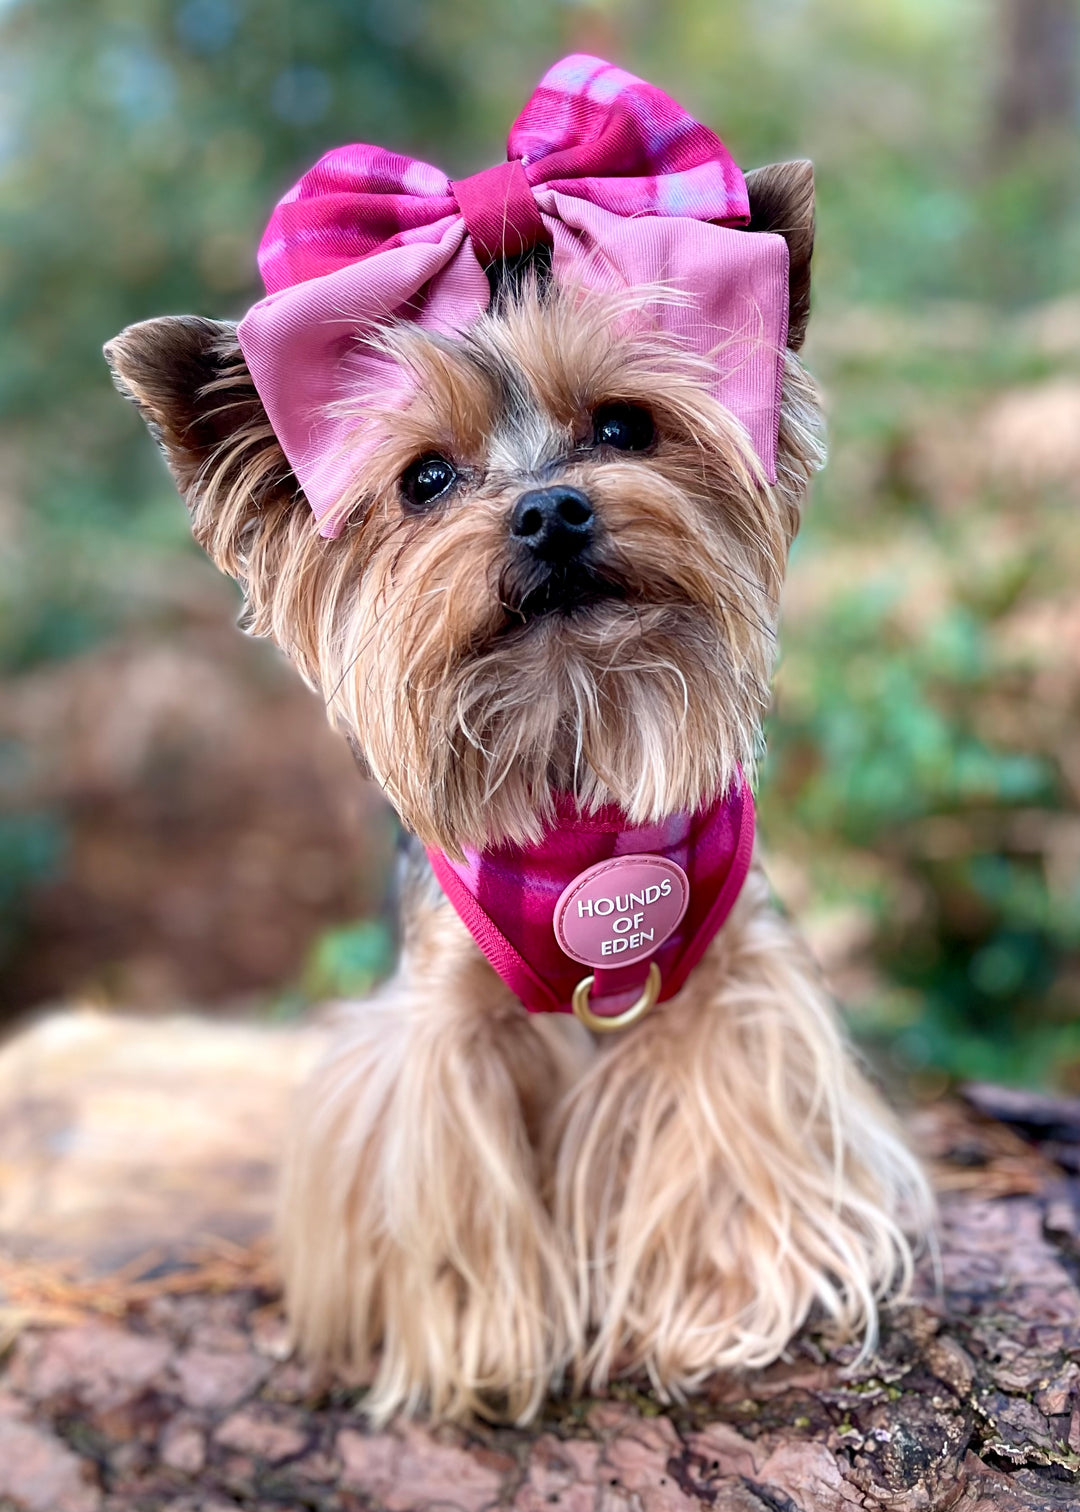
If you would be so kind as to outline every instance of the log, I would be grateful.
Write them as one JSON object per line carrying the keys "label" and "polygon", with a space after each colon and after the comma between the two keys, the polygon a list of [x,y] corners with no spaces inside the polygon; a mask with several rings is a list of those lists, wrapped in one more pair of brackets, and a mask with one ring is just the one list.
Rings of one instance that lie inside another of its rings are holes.
{"label": "log", "polygon": [[863,1362],[810,1331],[778,1366],[750,1377],[719,1379],[690,1404],[659,1403],[642,1382],[621,1383],[602,1398],[552,1400],[530,1430],[396,1423],[374,1432],[363,1421],[362,1393],[319,1378],[288,1355],[274,1276],[262,1235],[270,1214],[274,1144],[294,1077],[318,1047],[319,1031],[180,1021],[141,1022],[94,1015],[63,1015],[32,1028],[0,1054],[0,1323],[7,1336],[0,1381],[0,1508],[32,1512],[219,1512],[233,1508],[320,1512],[511,1509],[521,1512],[885,1512],[1076,1512],[1080,1497],[1080,1103],[981,1087],[916,1111],[910,1121],[941,1192],[940,1292],[927,1263],[916,1299],[887,1317],[878,1352]]}

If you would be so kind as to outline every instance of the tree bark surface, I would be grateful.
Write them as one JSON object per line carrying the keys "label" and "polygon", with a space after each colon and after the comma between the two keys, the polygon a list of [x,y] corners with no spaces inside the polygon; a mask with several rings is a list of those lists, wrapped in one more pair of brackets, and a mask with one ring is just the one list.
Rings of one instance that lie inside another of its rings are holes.
{"label": "tree bark surface", "polygon": [[[811,1335],[797,1342],[789,1360],[751,1378],[719,1380],[689,1405],[661,1404],[640,1382],[618,1385],[605,1399],[552,1400],[534,1428],[435,1428],[405,1422],[370,1431],[362,1416],[362,1391],[319,1380],[289,1357],[266,1243],[244,1237],[269,1214],[272,1130],[282,1116],[291,1073],[310,1053],[310,1036],[185,1023],[187,1051],[176,1050],[175,1029],[96,1019],[97,1051],[72,1055],[72,1027],[41,1026],[0,1056],[0,1343],[0,1508],[31,1512],[212,1512],[239,1508],[283,1512],[450,1512],[510,1508],[523,1512],[935,1512],[1055,1512],[1080,1508],[1080,1103],[978,1087],[912,1114],[913,1132],[936,1174],[942,1204],[940,1294],[927,1263],[916,1300],[888,1318],[877,1354],[863,1362]],[[109,1121],[130,1119],[133,1087],[152,1094],[157,1121],[141,1151],[112,1152],[112,1191],[100,1155]],[[208,1230],[227,1208],[231,1182],[242,1221],[233,1239]],[[32,1145],[39,1205],[33,1222],[20,1184]],[[184,1233],[162,1221],[169,1181],[179,1193]],[[202,1127],[192,1117],[201,1081],[217,1108]],[[194,1192],[203,1184],[208,1208],[200,1219]]]}

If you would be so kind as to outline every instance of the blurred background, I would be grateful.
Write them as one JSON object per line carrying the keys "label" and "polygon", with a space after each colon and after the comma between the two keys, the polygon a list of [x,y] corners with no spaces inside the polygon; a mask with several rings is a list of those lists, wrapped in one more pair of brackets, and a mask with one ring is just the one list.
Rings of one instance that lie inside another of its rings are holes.
{"label": "blurred background", "polygon": [[112,391],[99,348],[127,322],[166,312],[239,316],[258,294],[253,253],[273,202],[324,149],[369,139],[467,174],[502,157],[507,128],[545,67],[566,50],[596,51],[650,77],[721,133],[741,165],[811,155],[818,171],[819,234],[809,359],[828,392],[832,454],[793,557],[761,809],[775,890],[806,927],[859,1036],[893,1079],[926,1096],[965,1076],[1080,1090],[1080,170],[1077,0],[304,0],[0,0],[0,1006],[7,1024],[47,1002],[288,1017],[331,992],[365,990],[387,970],[391,951],[385,899],[392,826],[309,696],[274,652],[233,629],[238,597],[189,544],[183,509],[140,422]]}

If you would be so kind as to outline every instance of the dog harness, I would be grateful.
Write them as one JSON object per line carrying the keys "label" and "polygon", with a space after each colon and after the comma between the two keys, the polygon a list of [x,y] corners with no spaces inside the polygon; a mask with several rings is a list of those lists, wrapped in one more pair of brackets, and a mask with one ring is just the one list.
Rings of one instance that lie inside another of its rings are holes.
{"label": "dog harness", "polygon": [[754,834],[754,803],[748,784],[741,777],[728,794],[694,813],[678,813],[655,825],[627,826],[624,813],[613,805],[584,816],[570,796],[557,794],[555,822],[537,845],[508,844],[481,851],[466,850],[464,862],[429,848],[428,857],[446,894],[491,965],[530,1012],[573,1012],[598,1033],[624,1027],[678,992],[734,906],[750,866]]}
{"label": "dog harness", "polygon": [[647,306],[634,317],[670,336],[678,351],[703,361],[703,382],[743,427],[767,482],[774,482],[780,395],[788,314],[788,249],[781,235],[740,230],[751,218],[745,179],[721,140],[661,90],[597,58],[575,54],[549,69],[508,134],[507,161],[456,182],[431,165],[371,145],[353,145],[330,151],[280,200],[259,247],[259,263],[268,294],[241,321],[237,336],[266,413],[325,536],[336,537],[345,526],[342,504],[358,466],[376,443],[364,411],[407,404],[413,379],[372,344],[380,326],[396,318],[449,336],[467,330],[490,305],[487,267],[539,245],[549,246],[553,276],[559,284],[616,294],[646,290]]}

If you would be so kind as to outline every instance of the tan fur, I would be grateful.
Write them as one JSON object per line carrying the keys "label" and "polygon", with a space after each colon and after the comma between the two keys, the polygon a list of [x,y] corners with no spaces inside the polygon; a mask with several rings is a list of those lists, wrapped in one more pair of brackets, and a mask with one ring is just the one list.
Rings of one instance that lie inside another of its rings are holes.
{"label": "tan fur", "polygon": [[525,1017],[448,909],[418,910],[400,974],[381,997],[343,1009],[339,1044],[309,1086],[295,1123],[282,1212],[281,1243],[294,1326],[306,1353],[339,1366],[375,1369],[366,1409],[379,1422],[399,1410],[530,1420],[553,1385],[600,1390],[613,1376],[646,1370],[662,1396],[685,1396],[716,1370],[762,1367],[777,1357],[808,1318],[872,1347],[881,1297],[906,1291],[914,1263],[906,1232],[926,1230],[929,1208],[924,1179],[883,1104],[851,1061],[831,1005],[799,940],[771,906],[763,876],[754,870],[732,916],[681,994],[632,1030],[595,1046],[575,1021]]}
{"label": "tan fur", "polygon": [[[267,426],[227,329],[158,332],[158,346],[182,340],[188,365],[207,374],[188,415],[145,350],[154,343],[145,327],[118,339],[111,352],[121,382],[154,424],[190,506],[196,535],[246,590],[248,627],[285,648],[419,838],[457,854],[464,845],[539,836],[556,787],[575,791],[584,809],[615,800],[636,824],[705,802],[757,759],[773,659],[780,584],[810,475],[823,461],[816,391],[791,350],[786,354],[777,484],[768,487],[743,431],[708,394],[702,369],[654,327],[655,289],[616,299],[529,286],[456,340],[390,326],[379,343],[411,383],[405,406],[357,408],[366,459],[340,506],[341,538],[323,540]],[[926,1185],[879,1099],[854,1064],[814,970],[754,871],[733,914],[682,992],[636,1027],[598,1046],[575,1021],[526,1017],[428,878],[410,887],[402,969],[380,996],[343,1010],[338,1043],[298,1108],[283,1198],[281,1244],[291,1321],[307,1355],[373,1378],[367,1408],[380,1421],[399,1410],[531,1418],[552,1386],[601,1387],[617,1372],[646,1370],[662,1394],[691,1392],[711,1371],[767,1364],[811,1317],[871,1345],[881,1296],[907,1286],[913,1259],[906,1233],[928,1226]],[[522,489],[556,479],[587,492],[600,525],[596,571],[618,591],[567,614],[523,615],[523,561],[509,549],[508,517]],[[590,447],[592,409],[613,400],[647,404],[660,438],[650,453],[599,455]],[[408,513],[398,487],[403,468],[431,450],[453,458],[461,483],[425,515]],[[767,180],[769,215],[782,215],[789,179],[804,218],[791,235],[808,263],[808,180],[804,171]],[[804,323],[809,273],[792,274]]]}
{"label": "tan fur", "polygon": [[876,1302],[893,1286],[902,1291],[911,1279],[912,1254],[902,1228],[927,1218],[921,1173],[875,1094],[856,1069],[840,1035],[836,1018],[804,948],[771,906],[764,877],[753,871],[733,914],[681,995],[631,1033],[618,1038],[578,1080],[552,1118],[547,1144],[556,1225],[568,1238],[581,1314],[592,1323],[591,1346],[574,1360],[577,1384],[599,1389],[615,1372],[645,1368],[662,1394],[684,1395],[718,1369],[743,1369],[770,1364],[811,1314],[841,1337],[875,1338]]}
{"label": "tan fur", "polygon": [[379,1421],[402,1409],[454,1417],[495,1411],[523,1421],[534,1415],[561,1370],[584,1348],[583,1326],[555,1225],[542,1199],[538,1154],[551,1108],[572,1076],[572,1064],[548,1022],[526,1019],[448,907],[428,907],[413,915],[401,973],[382,995],[342,1011],[339,1043],[307,1089],[300,1106],[283,1188],[281,1251],[292,1322],[308,1354],[345,1369],[375,1366],[366,1410]]}

